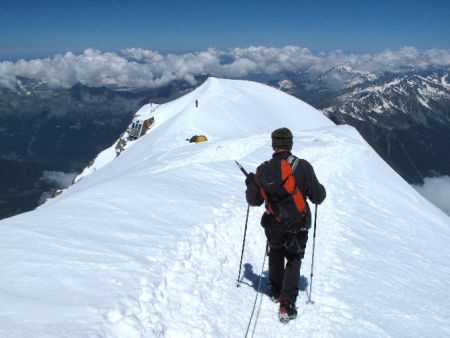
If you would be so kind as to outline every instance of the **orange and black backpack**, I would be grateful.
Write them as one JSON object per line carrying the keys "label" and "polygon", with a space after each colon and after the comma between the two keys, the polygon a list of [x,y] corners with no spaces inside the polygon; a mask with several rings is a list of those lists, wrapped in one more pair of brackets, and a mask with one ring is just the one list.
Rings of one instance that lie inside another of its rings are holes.
{"label": "orange and black backpack", "polygon": [[305,216],[306,212],[306,203],[302,193],[296,183],[294,172],[299,163],[300,159],[292,155],[285,159],[273,159],[262,164],[258,169],[256,175],[261,194],[265,201],[265,205],[267,212],[271,214],[279,223],[290,225],[301,222]]}

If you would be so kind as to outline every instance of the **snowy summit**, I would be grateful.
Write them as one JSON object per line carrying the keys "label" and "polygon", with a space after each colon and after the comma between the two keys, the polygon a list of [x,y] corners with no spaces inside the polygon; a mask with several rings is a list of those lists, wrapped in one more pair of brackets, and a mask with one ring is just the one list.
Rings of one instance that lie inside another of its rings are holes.
{"label": "snowy summit", "polygon": [[[306,304],[310,268],[312,239],[308,245],[303,263],[297,319],[286,325],[278,323],[277,305],[260,293],[261,306],[249,333],[255,337],[450,336],[450,218],[418,194],[377,155],[352,127],[335,125],[314,108],[291,96],[261,84],[210,78],[196,90],[172,102],[158,106],[144,106],[138,117],[152,116],[152,124],[142,137],[126,143],[117,157],[115,145],[101,153],[77,179],[77,183],[34,211],[0,221],[0,337],[241,337],[245,334],[256,293],[265,247],[265,236],[259,224],[263,208],[251,208],[244,256],[243,283],[239,289],[236,284],[246,212],[244,177],[235,164],[236,159],[251,172],[272,155],[270,134],[275,128],[288,127],[294,132],[294,154],[309,161],[327,190],[327,199],[318,209],[316,249],[312,304]],[[190,143],[185,140],[199,134],[207,136],[208,142]],[[266,265],[262,278],[263,289],[268,280]]]}

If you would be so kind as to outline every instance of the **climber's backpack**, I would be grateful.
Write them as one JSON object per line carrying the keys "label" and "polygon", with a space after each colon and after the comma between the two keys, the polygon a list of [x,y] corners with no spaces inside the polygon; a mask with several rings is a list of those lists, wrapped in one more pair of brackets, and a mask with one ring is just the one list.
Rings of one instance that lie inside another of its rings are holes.
{"label": "climber's backpack", "polygon": [[292,155],[285,159],[274,159],[264,162],[258,169],[256,174],[258,183],[260,188],[260,192],[265,201],[266,210],[280,223],[290,225],[301,222],[305,216],[306,212],[306,205],[305,200],[295,180],[294,172],[299,163],[300,159]]}

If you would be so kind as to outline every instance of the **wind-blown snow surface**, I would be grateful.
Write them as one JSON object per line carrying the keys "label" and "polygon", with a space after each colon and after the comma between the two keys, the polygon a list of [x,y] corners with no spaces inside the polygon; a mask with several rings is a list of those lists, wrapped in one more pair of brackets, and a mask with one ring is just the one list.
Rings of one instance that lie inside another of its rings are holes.
{"label": "wind-blown snow surface", "polygon": [[[132,337],[239,337],[244,335],[254,299],[265,248],[265,238],[259,224],[262,208],[251,208],[244,259],[245,275],[241,289],[235,286],[238,269],[245,217],[244,178],[232,160],[239,160],[249,171],[271,156],[270,133],[276,127],[289,126],[294,132],[294,153],[310,161],[327,189],[328,197],[319,208],[313,295],[314,305],[305,304],[312,240],[308,245],[303,267],[298,319],[284,326],[278,322],[276,305],[263,295],[256,329],[250,331],[255,337],[392,336],[450,336],[450,218],[422,197],[382,161],[352,127],[334,125],[313,108],[294,98],[270,88],[250,82],[211,79],[195,91],[173,102],[158,107],[153,128],[141,139],[130,144],[122,154],[38,209],[0,222],[0,337],[88,337],[109,336]],[[206,134],[210,141],[191,145],[184,140],[194,134]],[[267,280],[267,264],[264,271],[263,288]]]}

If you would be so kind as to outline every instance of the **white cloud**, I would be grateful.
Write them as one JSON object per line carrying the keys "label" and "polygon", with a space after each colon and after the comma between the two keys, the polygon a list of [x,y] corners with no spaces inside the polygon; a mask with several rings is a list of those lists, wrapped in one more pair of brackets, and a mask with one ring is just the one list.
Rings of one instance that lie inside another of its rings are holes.
{"label": "white cloud", "polygon": [[424,185],[417,185],[413,186],[419,193],[442,210],[448,215],[450,216],[450,176],[442,176],[440,177],[429,177],[424,179]]}
{"label": "white cloud", "polygon": [[341,50],[326,52],[314,53],[306,48],[295,46],[286,46],[282,48],[274,48],[259,46],[226,50],[222,50],[211,48],[201,52],[178,54],[162,54],[157,51],[134,48],[125,49],[118,53],[88,49],[78,56],[71,52],[56,55],[50,58],[0,62],[0,85],[9,85],[19,76],[44,81],[53,87],[69,87],[79,82],[92,86],[98,86],[114,84],[131,87],[160,87],[174,80],[185,80],[195,85],[195,76],[205,74],[223,77],[238,78],[259,74],[273,74],[283,71],[295,71],[305,69],[321,72],[338,65],[350,65],[353,69],[369,71],[396,71],[405,67],[425,68],[431,66],[450,66],[450,50],[434,49],[420,51],[412,47],[405,47],[395,51],[387,50],[380,53],[366,54],[347,53]]}
{"label": "white cloud", "polygon": [[72,181],[78,174],[76,173],[68,173],[56,171],[44,171],[41,179],[42,179],[48,182],[56,184],[58,188],[62,189],[68,187]]}

